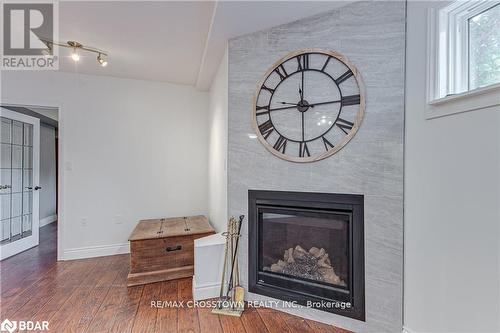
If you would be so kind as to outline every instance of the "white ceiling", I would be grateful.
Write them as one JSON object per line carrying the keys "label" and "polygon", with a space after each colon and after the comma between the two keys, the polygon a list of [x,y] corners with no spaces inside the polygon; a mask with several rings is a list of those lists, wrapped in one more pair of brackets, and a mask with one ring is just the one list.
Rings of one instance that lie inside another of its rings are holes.
{"label": "white ceiling", "polygon": [[109,51],[109,65],[104,68],[98,65],[94,54],[82,52],[80,61],[76,63],[71,60],[67,49],[60,49],[60,70],[73,72],[194,85],[201,90],[207,90],[217,69],[224,52],[227,40],[237,36],[261,30],[289,22],[348,4],[348,1],[221,1],[217,2],[205,1],[194,2],[168,1],[122,1],[112,2],[94,1],[84,2],[71,1],[59,3],[59,41],[76,40],[84,44]]}
{"label": "white ceiling", "polygon": [[109,64],[105,68],[98,66],[95,54],[82,52],[80,61],[76,63],[69,58],[70,51],[61,49],[60,69],[64,71],[76,71],[80,73],[93,74],[185,84],[193,84],[196,80],[214,5],[212,2],[100,2],[59,2],[59,41],[77,40],[83,44],[109,51]]}

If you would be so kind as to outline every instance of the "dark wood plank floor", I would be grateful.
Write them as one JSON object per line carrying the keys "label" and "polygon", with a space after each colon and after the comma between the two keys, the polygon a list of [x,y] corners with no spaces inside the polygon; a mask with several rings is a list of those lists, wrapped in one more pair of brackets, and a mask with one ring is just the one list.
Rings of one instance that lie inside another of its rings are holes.
{"label": "dark wood plank floor", "polygon": [[227,333],[252,332],[329,332],[344,333],[348,331],[328,325],[300,318],[272,309],[250,308],[245,311],[241,318],[212,315],[209,308],[151,308],[151,300],[192,300],[191,279],[183,279],[126,288],[126,281],[129,265],[129,255],[122,255],[61,262],[56,262],[57,224],[53,223],[40,229],[40,246],[0,262],[0,320],[7,318],[11,320],[48,320],[50,332],[115,332],[119,333],[134,332],[205,332],[210,333],[223,332]]}

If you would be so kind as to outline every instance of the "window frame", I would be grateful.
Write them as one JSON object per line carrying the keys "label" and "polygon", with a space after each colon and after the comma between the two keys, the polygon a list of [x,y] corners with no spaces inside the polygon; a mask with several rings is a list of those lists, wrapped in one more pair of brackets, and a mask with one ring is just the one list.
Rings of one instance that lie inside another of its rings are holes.
{"label": "window frame", "polygon": [[[470,89],[469,76],[469,19],[474,17],[500,4],[500,0],[492,1],[460,1],[448,2],[439,8],[430,8],[428,16],[428,53],[429,57],[428,66],[428,80],[427,103],[432,106],[440,106],[450,101],[467,98],[482,96],[491,92],[500,93],[500,82],[488,86]],[[489,97],[482,102],[476,103],[479,109],[496,105],[500,105],[500,98],[496,99]],[[433,118],[436,114],[430,114],[427,118]],[[459,112],[468,111],[459,108]],[[448,111],[445,113],[457,113]],[[438,116],[442,116],[438,111]]]}

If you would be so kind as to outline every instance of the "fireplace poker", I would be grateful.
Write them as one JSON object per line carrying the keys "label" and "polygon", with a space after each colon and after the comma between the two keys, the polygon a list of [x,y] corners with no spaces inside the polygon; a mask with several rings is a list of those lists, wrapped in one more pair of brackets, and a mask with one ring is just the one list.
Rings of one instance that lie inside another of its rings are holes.
{"label": "fireplace poker", "polygon": [[224,283],[228,258],[229,236],[230,238],[230,228],[233,218],[232,218],[228,220],[227,231],[221,234],[226,237],[224,260],[220,290],[219,304],[218,306],[220,309],[222,299],[224,296]]}
{"label": "fireplace poker", "polygon": [[[239,217],[238,226],[238,231],[236,235],[237,239],[236,238],[236,243],[234,251],[232,255],[232,264],[231,271],[230,275],[229,286],[232,286],[233,280],[233,275],[235,266],[235,262],[237,259],[237,251],[239,243],[240,234],[243,220],[244,219],[244,215],[240,215]],[[228,288],[226,296],[227,298],[229,295],[230,289]]]}

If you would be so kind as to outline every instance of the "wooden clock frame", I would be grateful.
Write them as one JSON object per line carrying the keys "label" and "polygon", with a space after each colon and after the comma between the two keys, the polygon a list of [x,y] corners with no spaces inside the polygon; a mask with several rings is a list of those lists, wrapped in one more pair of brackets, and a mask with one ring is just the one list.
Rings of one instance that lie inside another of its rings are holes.
{"label": "wooden clock frame", "polygon": [[[259,82],[253,97],[252,116],[252,126],[259,140],[264,146],[269,151],[274,155],[280,158],[291,162],[304,163],[319,161],[333,155],[342,149],[354,136],[357,132],[361,124],[364,117],[366,101],[365,96],[365,87],[361,75],[355,66],[343,55],[335,51],[316,48],[306,48],[297,50],[286,55],[278,60],[268,69]],[[257,120],[257,103],[258,97],[263,85],[267,79],[281,64],[290,59],[306,53],[312,53],[323,54],[335,58],[346,66],[353,74],[358,86],[360,98],[359,109],[353,122],[353,126],[349,133],[342,138],[334,147],[320,154],[304,157],[286,155],[274,148],[261,134]]]}

